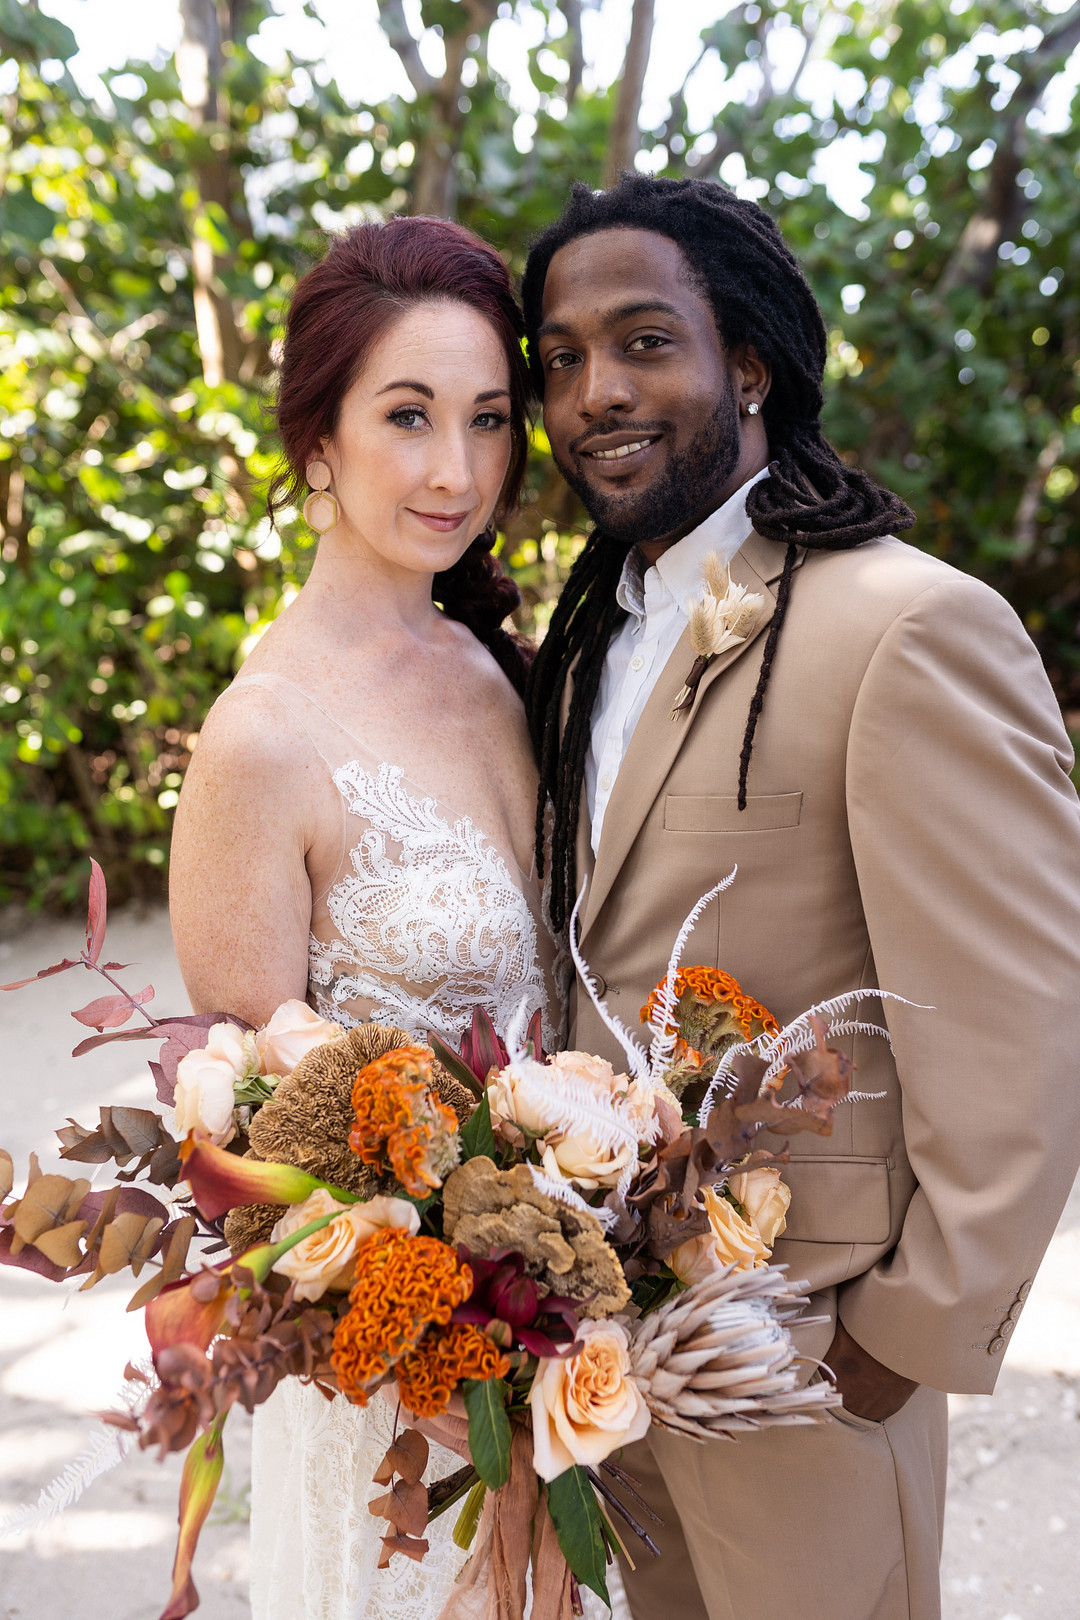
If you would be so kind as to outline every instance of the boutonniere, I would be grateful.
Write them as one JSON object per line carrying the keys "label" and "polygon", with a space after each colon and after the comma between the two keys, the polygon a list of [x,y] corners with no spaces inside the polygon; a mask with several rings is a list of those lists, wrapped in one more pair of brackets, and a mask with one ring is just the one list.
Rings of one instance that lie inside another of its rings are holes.
{"label": "boutonniere", "polygon": [[709,553],[704,560],[704,579],[701,595],[687,604],[690,637],[695,659],[669,716],[674,722],[692,709],[700,680],[712,659],[746,640],[758,620],[765,603],[763,596],[731,581],[729,570],[716,553]]}

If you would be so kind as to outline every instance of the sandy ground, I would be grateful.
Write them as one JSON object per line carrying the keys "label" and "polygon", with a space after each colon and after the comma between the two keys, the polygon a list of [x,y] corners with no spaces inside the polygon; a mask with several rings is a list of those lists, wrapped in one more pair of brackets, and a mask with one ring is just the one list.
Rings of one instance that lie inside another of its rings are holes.
{"label": "sandy ground", "polygon": [[[943,1583],[945,1620],[1077,1620],[1080,1603],[1080,1192],[1078,1183],[1008,1350],[996,1395],[951,1397],[952,1454]],[[29,1500],[80,1454],[94,1429],[88,1413],[115,1403],[125,1361],[147,1353],[140,1318],[123,1312],[131,1283],[106,1281],[89,1294],[73,1294],[7,1267],[0,1272],[0,1519]],[[137,1454],[93,1484],[69,1513],[0,1547],[0,1620],[156,1620],[169,1589],[180,1464]],[[139,1044],[108,1047],[73,1062],[68,1054],[82,1032],[68,1014],[99,991],[81,968],[3,997],[0,1001],[0,1145],[12,1152],[20,1180],[29,1150],[39,1150],[45,1170],[59,1165],[47,1155],[53,1129],[69,1115],[91,1125],[99,1102],[153,1105],[153,1088]],[[249,1424],[243,1412],[232,1414],[226,1434],[227,1474],[212,1521],[204,1532],[194,1574],[202,1597],[199,1620],[240,1620],[249,1613],[246,1591]],[[108,956],[141,965],[124,976],[132,989],[153,982],[161,1012],[179,1012],[187,1006],[163,914],[119,914],[110,925]],[[0,981],[22,976],[79,948],[79,925],[47,923],[26,927],[0,944]]]}

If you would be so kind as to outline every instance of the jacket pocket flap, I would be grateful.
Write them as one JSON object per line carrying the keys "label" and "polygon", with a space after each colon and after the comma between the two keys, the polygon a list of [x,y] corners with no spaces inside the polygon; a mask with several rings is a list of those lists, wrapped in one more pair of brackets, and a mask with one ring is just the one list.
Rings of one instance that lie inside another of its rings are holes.
{"label": "jacket pocket flap", "polygon": [[801,814],[802,792],[748,796],[745,811],[739,811],[737,797],[666,795],[663,828],[680,832],[703,833],[730,833],[770,830],[798,826]]}
{"label": "jacket pocket flap", "polygon": [[890,1235],[889,1162],[883,1158],[858,1158],[830,1155],[808,1155],[793,1158],[789,1164],[781,1167],[781,1176],[790,1188],[792,1195],[783,1240],[799,1242],[877,1244],[886,1243]]}

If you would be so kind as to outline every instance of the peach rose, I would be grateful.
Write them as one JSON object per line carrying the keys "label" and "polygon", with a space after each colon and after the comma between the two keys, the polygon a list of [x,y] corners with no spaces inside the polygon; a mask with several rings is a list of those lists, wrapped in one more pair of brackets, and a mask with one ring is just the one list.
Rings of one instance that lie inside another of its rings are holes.
{"label": "peach rose", "polygon": [[727,1186],[732,1195],[745,1209],[748,1219],[770,1250],[786,1228],[786,1213],[791,1201],[791,1190],[782,1180],[779,1168],[768,1165],[729,1176]]}
{"label": "peach rose", "polygon": [[380,1196],[359,1204],[339,1204],[325,1187],[317,1189],[301,1204],[291,1206],[276,1224],[269,1241],[277,1243],[311,1221],[339,1210],[341,1216],[302,1240],[278,1260],[273,1269],[292,1280],[296,1299],[312,1301],[320,1299],[327,1291],[346,1291],[354,1280],[356,1253],[360,1244],[386,1227],[402,1227],[415,1236],[421,1220],[414,1205],[403,1199]]}
{"label": "peach rose", "polygon": [[684,1284],[690,1285],[726,1267],[731,1267],[736,1271],[746,1271],[767,1265],[771,1251],[755,1227],[743,1219],[728,1200],[708,1188],[703,1195],[711,1230],[680,1245],[668,1256],[667,1264]]}
{"label": "peach rose", "polygon": [[174,1099],[174,1126],[177,1137],[182,1140],[192,1131],[208,1134],[216,1145],[225,1145],[237,1133],[234,1118],[234,1088],[248,1073],[249,1059],[243,1032],[233,1023],[223,1022],[209,1028],[206,1047],[188,1052],[178,1063]]}
{"label": "peach rose", "polygon": [[341,1036],[344,1032],[341,1026],[324,1019],[303,1001],[293,998],[280,1005],[267,1023],[256,1033],[255,1044],[263,1074],[283,1077],[291,1073],[304,1056],[315,1047]]}
{"label": "peach rose", "polygon": [[624,1327],[612,1319],[582,1321],[577,1333],[581,1349],[567,1358],[540,1359],[530,1394],[534,1441],[533,1465],[538,1475],[548,1482],[575,1465],[596,1465],[622,1445],[643,1437],[650,1423],[650,1413],[629,1369],[628,1336]]}
{"label": "peach rose", "polygon": [[[617,1075],[609,1063],[584,1052],[562,1052],[543,1065],[530,1061],[509,1065],[496,1076],[487,1093],[492,1115],[536,1133],[545,1142],[542,1156],[544,1173],[558,1180],[571,1180],[585,1190],[617,1185],[626,1168],[637,1161],[637,1142],[626,1135],[636,1124],[628,1096],[631,1084],[625,1075]],[[598,1121],[595,1129],[575,1130],[571,1091],[583,1087],[599,1105],[609,1104],[616,1139],[613,1145]]]}

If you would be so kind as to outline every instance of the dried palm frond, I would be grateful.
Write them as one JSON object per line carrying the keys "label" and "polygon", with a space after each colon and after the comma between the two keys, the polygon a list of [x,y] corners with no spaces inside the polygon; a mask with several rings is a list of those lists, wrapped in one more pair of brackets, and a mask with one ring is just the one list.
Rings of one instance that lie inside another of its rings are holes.
{"label": "dried palm frond", "polygon": [[[633,1331],[630,1352],[631,1370],[656,1424],[700,1440],[778,1424],[813,1423],[822,1409],[841,1404],[833,1385],[822,1381],[798,1388],[797,1354],[784,1324],[801,1311],[804,1300],[779,1267],[715,1274],[642,1319]],[[803,1317],[801,1326],[818,1320]]]}

